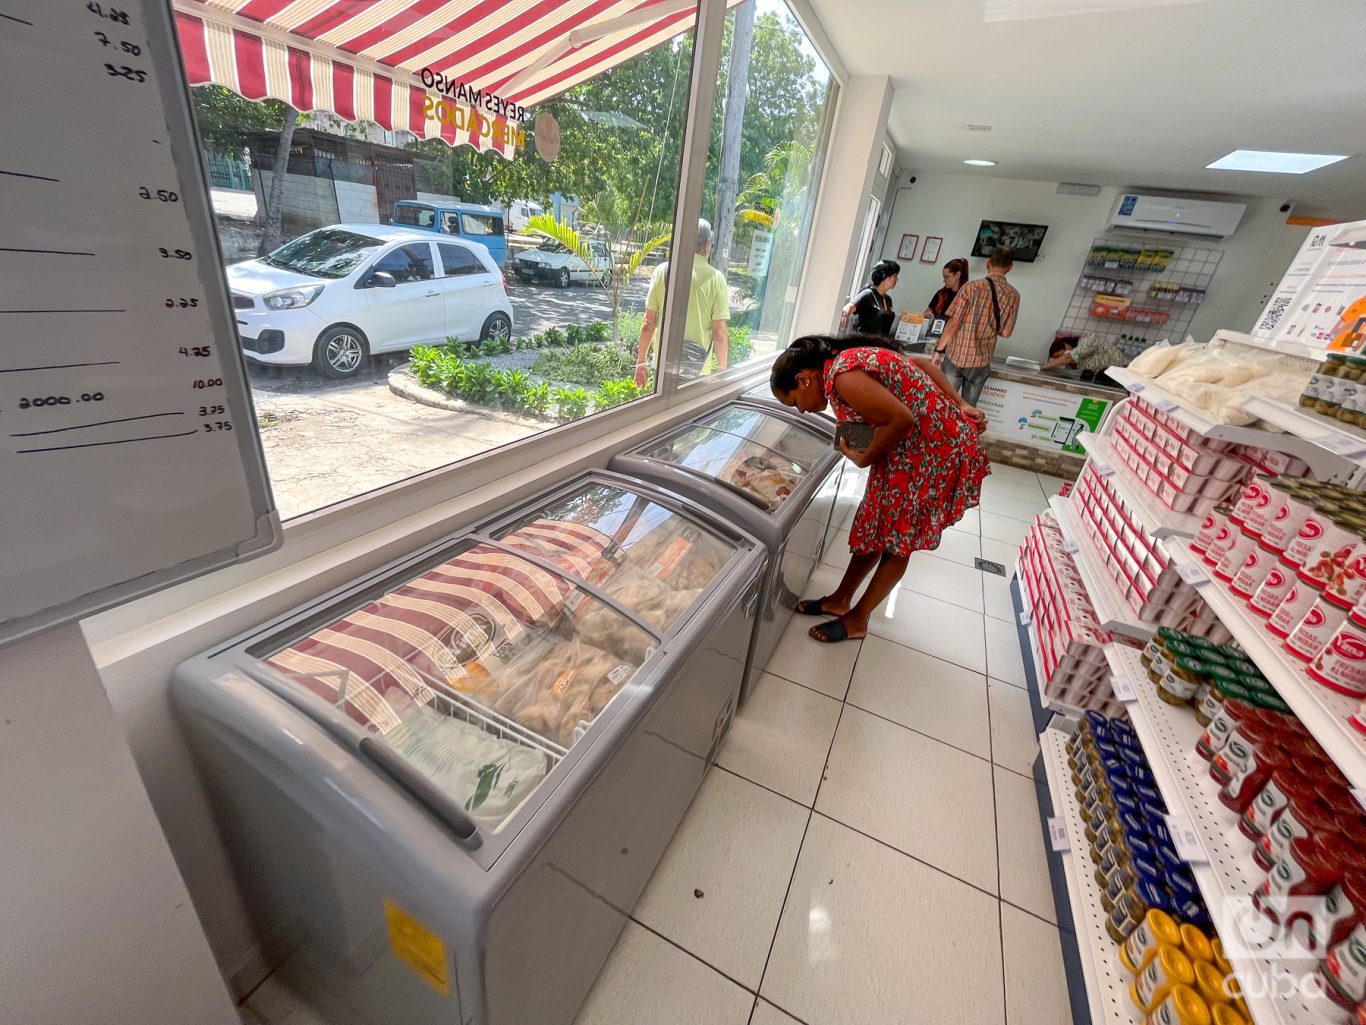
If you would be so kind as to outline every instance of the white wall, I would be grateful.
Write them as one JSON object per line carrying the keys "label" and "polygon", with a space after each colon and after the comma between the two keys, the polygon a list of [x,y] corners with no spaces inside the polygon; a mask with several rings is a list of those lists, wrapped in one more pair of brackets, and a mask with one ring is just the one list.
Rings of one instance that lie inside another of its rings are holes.
{"label": "white wall", "polygon": [[[337,211],[338,221],[345,223],[376,223],[378,219],[377,193],[375,186],[289,173],[286,177],[283,199],[285,217],[320,226],[334,222],[333,209]],[[273,172],[262,171],[254,176],[257,201],[260,209],[266,209],[266,199],[270,191]]]}
{"label": "white wall", "polygon": [[[905,262],[893,298],[899,310],[923,310],[942,283],[940,269],[945,261],[957,257],[969,258],[973,279],[985,274],[985,261],[969,257],[980,220],[991,219],[1047,224],[1048,229],[1038,261],[1017,264],[1008,277],[1023,296],[1017,326],[1012,338],[999,344],[998,354],[1042,357],[1060,325],[1092,241],[1103,233],[1120,189],[1105,186],[1095,197],[1057,195],[1056,184],[969,174],[919,174],[913,171],[904,173],[895,192],[889,225],[879,256],[894,258],[903,233],[918,233],[920,248],[930,235],[944,238],[937,263]],[[1261,287],[1268,253],[1286,244],[1282,236],[1300,240],[1308,229],[1288,227],[1275,199],[1239,199],[1249,206],[1235,234],[1224,240],[1189,238],[1190,243],[1224,249],[1224,256],[1205,302],[1194,318],[1190,333],[1204,341],[1220,328],[1246,329],[1252,318],[1244,312],[1251,298]],[[912,174],[918,181],[907,186]]]}

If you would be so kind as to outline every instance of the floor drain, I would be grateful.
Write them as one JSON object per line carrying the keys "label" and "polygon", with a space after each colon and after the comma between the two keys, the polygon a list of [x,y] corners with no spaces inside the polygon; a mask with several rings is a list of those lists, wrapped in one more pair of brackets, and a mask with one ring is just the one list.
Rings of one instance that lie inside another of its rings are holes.
{"label": "floor drain", "polygon": [[1002,564],[980,558],[974,558],[974,567],[981,571],[1004,577],[1006,575],[1005,568]]}

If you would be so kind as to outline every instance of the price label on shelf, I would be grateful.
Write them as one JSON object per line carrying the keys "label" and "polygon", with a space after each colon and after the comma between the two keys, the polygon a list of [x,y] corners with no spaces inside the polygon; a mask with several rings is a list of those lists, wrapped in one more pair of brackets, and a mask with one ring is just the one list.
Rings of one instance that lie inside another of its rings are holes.
{"label": "price label on shelf", "polygon": [[1137,695],[1132,679],[1126,674],[1115,673],[1111,675],[1110,680],[1111,686],[1116,699],[1125,704],[1137,702]]}
{"label": "price label on shelf", "polygon": [[1029,626],[1032,620],[1032,611],[1028,608],[1021,611],[1018,618],[1021,626]]}
{"label": "price label on shelf", "polygon": [[1065,822],[1059,818],[1053,817],[1048,819],[1048,829],[1051,849],[1056,852],[1070,852],[1070,842],[1067,832]]}
{"label": "price label on shelf", "polygon": [[1145,389],[1146,386],[1142,383],[1138,382],[1133,382],[1128,385],[1129,392],[1136,395],[1142,393]]}
{"label": "price label on shelf", "polygon": [[1203,864],[1209,861],[1193,823],[1189,817],[1182,815],[1168,814],[1165,819],[1172,842],[1178,856],[1189,864]]}
{"label": "price label on shelf", "polygon": [[1102,476],[1107,477],[1112,476],[1115,472],[1114,467],[1107,463],[1098,460],[1094,460],[1093,465],[1097,473]]}
{"label": "price label on shelf", "polygon": [[1209,583],[1210,579],[1204,568],[1198,565],[1190,563],[1180,563],[1177,568],[1179,577],[1186,583],[1196,587],[1202,586]]}
{"label": "price label on shelf", "polygon": [[1079,551],[1078,545],[1073,541],[1069,539],[1065,539],[1061,548],[1062,552],[1069,555],[1076,555]]}
{"label": "price label on shelf", "polygon": [[1360,438],[1346,434],[1331,433],[1309,439],[1318,445],[1334,453],[1347,458],[1352,458],[1366,454],[1366,439]]}
{"label": "price label on shelf", "polygon": [[1178,403],[1169,397],[1156,395],[1148,400],[1153,407],[1162,412],[1170,412],[1180,407]]}

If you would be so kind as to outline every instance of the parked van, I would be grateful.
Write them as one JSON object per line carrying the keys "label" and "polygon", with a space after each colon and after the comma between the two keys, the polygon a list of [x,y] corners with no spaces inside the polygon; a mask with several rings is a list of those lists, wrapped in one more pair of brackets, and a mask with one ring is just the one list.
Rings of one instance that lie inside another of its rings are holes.
{"label": "parked van", "polygon": [[503,211],[493,207],[466,203],[437,204],[414,200],[405,200],[395,203],[392,224],[457,236],[485,246],[500,268],[507,268],[507,247]]}

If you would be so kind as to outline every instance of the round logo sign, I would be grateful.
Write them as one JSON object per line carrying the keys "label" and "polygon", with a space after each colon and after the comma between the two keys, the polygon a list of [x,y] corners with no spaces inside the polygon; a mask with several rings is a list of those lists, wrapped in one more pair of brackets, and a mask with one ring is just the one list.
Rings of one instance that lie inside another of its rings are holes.
{"label": "round logo sign", "polygon": [[559,154],[561,145],[560,128],[555,118],[547,112],[541,112],[536,115],[533,128],[537,155],[548,162],[553,162]]}

